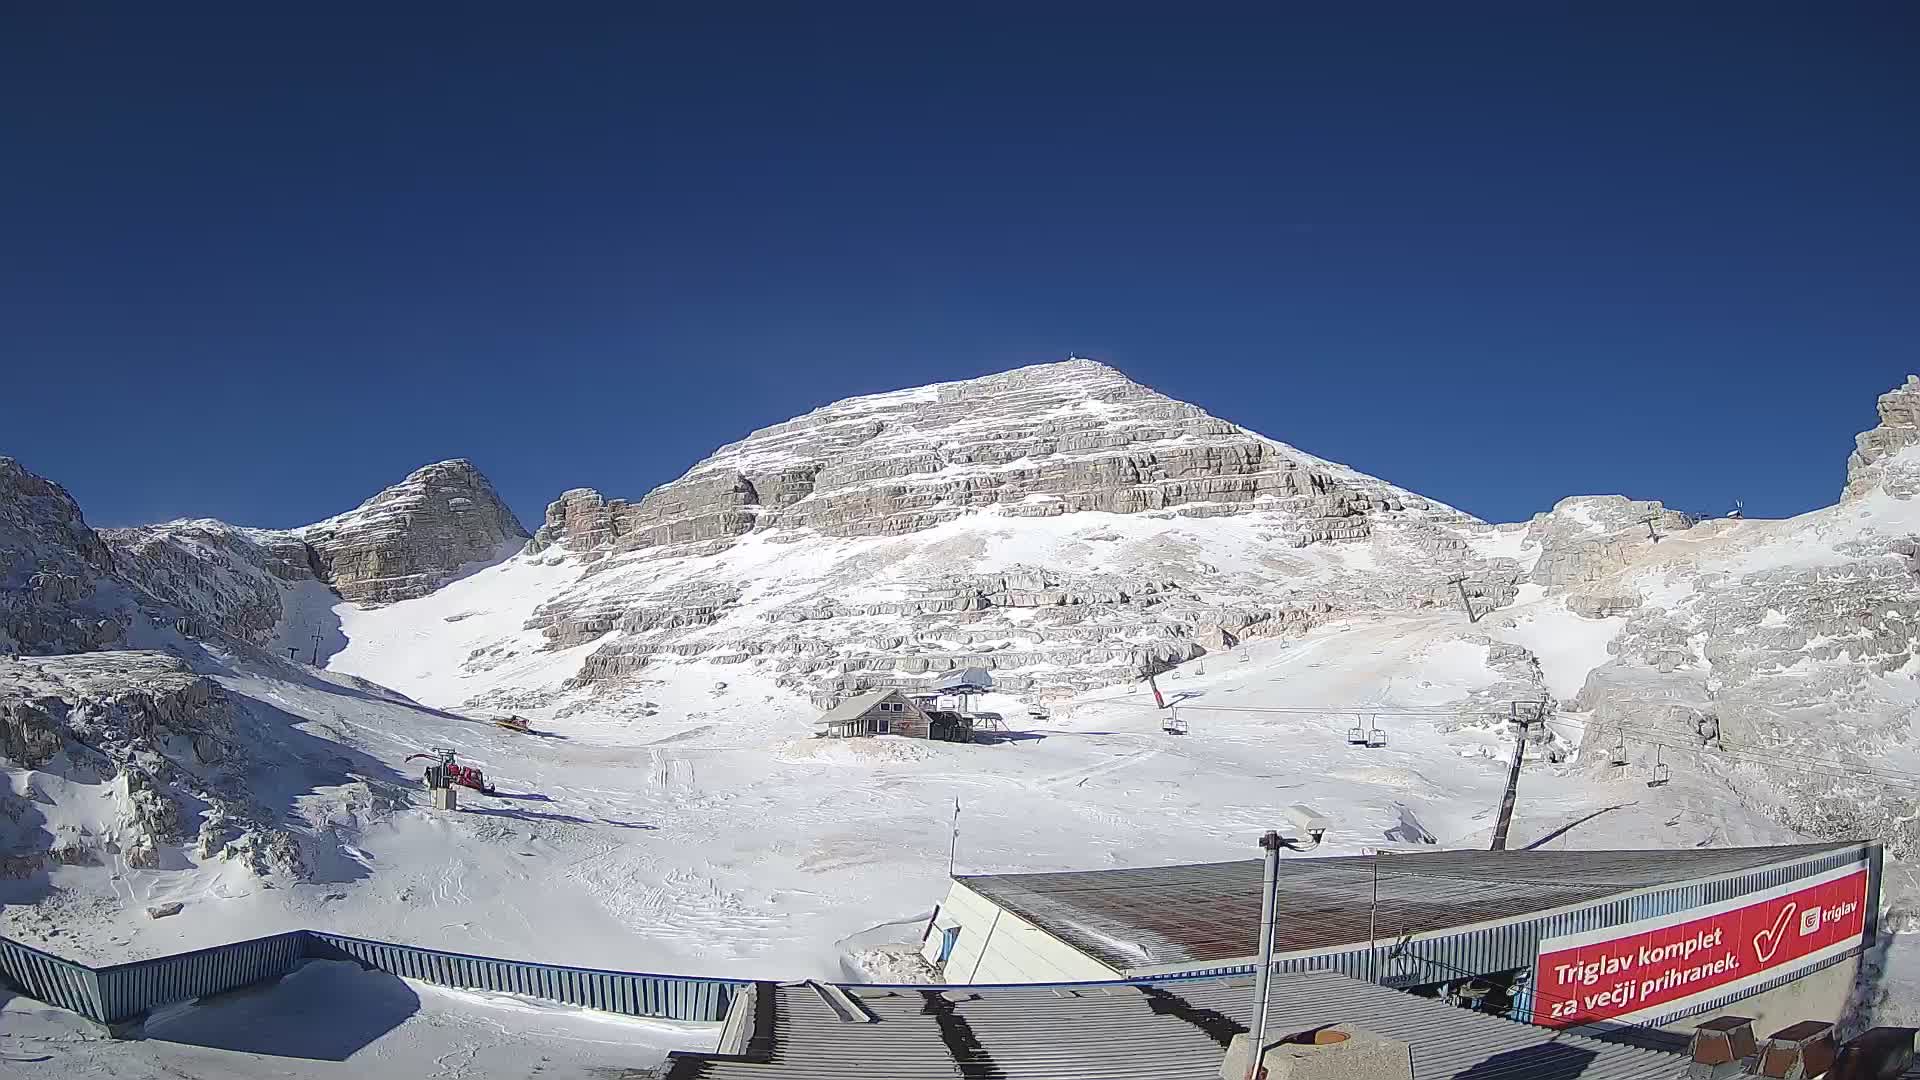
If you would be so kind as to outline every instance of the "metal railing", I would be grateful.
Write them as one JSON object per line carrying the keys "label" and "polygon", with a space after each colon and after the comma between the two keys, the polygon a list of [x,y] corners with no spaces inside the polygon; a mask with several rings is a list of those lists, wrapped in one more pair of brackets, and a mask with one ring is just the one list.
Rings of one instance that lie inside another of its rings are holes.
{"label": "metal railing", "polygon": [[592,1009],[640,1017],[717,1022],[724,1019],[733,996],[751,984],[747,981],[605,970],[516,961],[400,945],[319,932],[308,932],[308,956],[333,959],[350,959],[388,974],[451,988],[499,992],[539,998]]}
{"label": "metal railing", "polygon": [[735,996],[750,985],[750,981],[594,969],[508,960],[395,944],[314,931],[296,930],[271,936],[94,969],[0,936],[0,974],[23,994],[109,1025],[134,1019],[162,1006],[250,986],[286,975],[306,959],[348,960],[395,976],[452,988],[513,994],[631,1016],[706,1022],[723,1021]]}
{"label": "metal railing", "polygon": [[93,969],[0,936],[0,973],[26,996],[96,1019],[101,1019],[101,992],[97,974]]}
{"label": "metal railing", "polygon": [[128,1020],[163,1005],[236,989],[277,978],[291,972],[307,954],[306,931],[291,932],[101,968],[95,972],[99,983],[101,1014],[92,1018],[109,1024]]}

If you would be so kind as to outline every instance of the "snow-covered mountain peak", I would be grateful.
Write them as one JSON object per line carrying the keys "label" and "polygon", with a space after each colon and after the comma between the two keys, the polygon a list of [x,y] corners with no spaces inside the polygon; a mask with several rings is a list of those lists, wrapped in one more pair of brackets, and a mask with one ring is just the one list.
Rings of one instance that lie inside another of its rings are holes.
{"label": "snow-covered mountain peak", "polygon": [[[1521,571],[1510,557],[1478,554],[1472,541],[1490,527],[1447,507],[1342,465],[1312,456],[1138,384],[1108,365],[1077,358],[974,378],[845,399],[749,434],[634,503],[575,488],[554,501],[524,558],[456,588],[463,606],[498,609],[480,592],[521,587],[507,579],[520,564],[568,570],[490,638],[460,634],[459,655],[445,658],[469,693],[526,706],[637,687],[679,661],[750,663],[786,687],[823,699],[876,685],[915,684],[959,665],[993,668],[1008,687],[1048,695],[1127,680],[1140,670],[1357,611],[1400,610],[1453,602],[1452,575],[1483,601],[1511,598]],[[384,637],[372,619],[347,629]]]}
{"label": "snow-covered mountain peak", "polygon": [[316,655],[322,643],[336,643],[337,619],[330,609],[341,599],[371,605],[424,596],[461,574],[508,557],[525,545],[526,532],[483,474],[465,458],[424,466],[347,512],[306,527],[289,530],[246,528],[211,519],[185,519],[153,525],[101,531],[122,575],[147,592],[190,613],[189,628],[196,634],[218,634],[252,645]]}
{"label": "snow-covered mountain peak", "polygon": [[1294,524],[1294,544],[1365,538],[1380,514],[1471,521],[1451,509],[1344,466],[1317,458],[1134,383],[1115,369],[1090,360],[1072,359],[978,378],[846,399],[761,430],[726,446],[634,504],[587,490],[570,491],[550,506],[534,547],[558,547],[595,556],[641,551],[662,555],[714,553],[755,532],[853,537],[905,535],[972,516],[1042,518],[1093,512],[1201,517],[1260,512],[1284,516]]}
{"label": "snow-covered mountain peak", "polygon": [[314,550],[320,574],[348,600],[378,604],[425,595],[465,568],[506,557],[526,539],[528,533],[482,473],[467,459],[452,459],[421,467],[352,510],[293,532]]}

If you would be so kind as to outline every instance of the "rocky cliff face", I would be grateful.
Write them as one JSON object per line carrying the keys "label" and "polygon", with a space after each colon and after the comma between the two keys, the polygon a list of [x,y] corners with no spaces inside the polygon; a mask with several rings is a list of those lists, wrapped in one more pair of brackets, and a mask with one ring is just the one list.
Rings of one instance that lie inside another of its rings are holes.
{"label": "rocky cliff face", "polygon": [[558,545],[583,554],[696,550],[709,554],[754,531],[803,530],[826,536],[894,536],[919,532],[987,509],[1006,517],[1055,517],[1089,511],[1122,514],[1162,511],[1189,518],[1264,511],[1285,518],[1294,547],[1321,541],[1364,539],[1382,514],[1409,514],[1464,521],[1465,517],[1398,488],[1252,433],[1132,382],[1110,367],[1089,360],[1068,360],[976,379],[836,402],[722,448],[679,479],[630,504],[583,488],[566,493],[550,507],[535,549]]}
{"label": "rocky cliff face", "polygon": [[466,459],[457,459],[422,467],[349,512],[295,531],[294,535],[313,549],[316,572],[346,599],[365,604],[381,604],[425,595],[465,568],[502,559],[529,534],[500,499],[488,480]]}
{"label": "rocky cliff face", "polygon": [[[6,931],[59,931],[60,909],[29,906],[59,865],[171,869],[230,861],[261,877],[307,879],[312,852],[337,861],[341,829],[379,818],[407,797],[377,765],[362,774],[348,750],[335,744],[322,753],[278,705],[227,688],[228,665],[198,643],[232,656],[285,630],[291,597],[306,596],[325,608],[338,599],[314,577],[313,553],[298,536],[200,521],[95,533],[65,490],[0,457],[0,763],[13,777],[0,785],[0,880],[29,883],[10,887]],[[325,804],[318,824],[302,818],[297,802],[311,798]],[[259,653],[251,659],[283,674],[296,670]],[[335,683],[336,692],[361,693],[361,688]]]}
{"label": "rocky cliff face", "polygon": [[[1912,379],[1880,400],[1881,425],[1859,436],[1840,504],[1785,521],[1729,520],[1694,522],[1663,516],[1657,505],[1592,499],[1568,500],[1530,526],[1545,548],[1533,574],[1579,616],[1616,622],[1607,662],[1593,671],[1566,711],[1588,732],[1587,768],[1626,779],[1645,779],[1657,751],[1668,764],[1723,775],[1754,807],[1816,837],[1882,835],[1903,855],[1920,850],[1910,786],[1895,781],[1918,764],[1911,722],[1920,663],[1920,503],[1911,448],[1919,439],[1920,380]],[[1625,744],[1631,764],[1609,765],[1612,747]],[[1660,541],[1632,522],[1654,515]]]}
{"label": "rocky cliff face", "polygon": [[[55,862],[92,864],[118,854],[134,867],[158,868],[162,849],[187,839],[179,799],[199,800],[220,808],[221,817],[234,810],[230,796],[201,781],[209,766],[234,753],[228,700],[216,685],[175,658],[156,653],[109,651],[0,663],[0,753],[18,768],[45,770],[108,788],[111,813],[86,823],[66,823],[53,837],[35,837],[18,814],[10,815],[16,829],[6,856],[15,870],[28,869],[40,849]],[[170,743],[178,747],[178,756],[156,751]]]}
{"label": "rocky cliff face", "polygon": [[1920,491],[1920,462],[1901,458],[1900,451],[1920,443],[1920,376],[1909,375],[1906,382],[1878,399],[1879,424],[1856,437],[1856,448],[1848,458],[1846,496],[1859,496],[1884,485],[1889,493],[1905,499]]}
{"label": "rocky cliff face", "polygon": [[120,574],[155,596],[182,608],[186,615],[181,630],[189,636],[202,638],[215,631],[259,647],[270,643],[288,619],[288,586],[316,580],[313,551],[293,533],[240,528],[213,520],[198,520],[103,531],[101,535],[115,553]]}
{"label": "rocky cliff face", "polygon": [[133,618],[132,608],[113,582],[114,560],[109,549],[87,524],[77,504],[63,488],[30,472],[10,458],[0,456],[0,654],[46,654],[102,648],[122,640]]}
{"label": "rocky cliff face", "polygon": [[[295,530],[251,529],[203,518],[101,532],[119,574],[154,597],[181,610],[180,632],[199,639],[215,634],[257,646],[296,646],[306,652],[316,633],[325,642],[337,637],[338,620],[321,611],[335,596],[368,606],[423,596],[462,571],[509,556],[527,534],[471,461],[453,460],[423,467],[350,512]],[[331,593],[313,594],[314,585]]]}
{"label": "rocky cliff face", "polygon": [[1660,538],[1690,528],[1698,522],[1693,516],[1666,508],[1656,501],[1640,501],[1614,496],[1580,496],[1561,500],[1550,513],[1537,515],[1528,525],[1527,541],[1541,549],[1529,580],[1541,586],[1579,588],[1600,580],[1632,560],[1643,546],[1658,543]]}
{"label": "rocky cliff face", "polygon": [[[1490,527],[1390,484],[1296,450],[1138,385],[1104,364],[1075,359],[972,380],[839,401],[731,444],[636,503],[570,490],[550,507],[528,555],[586,567],[579,580],[542,603],[527,623],[548,650],[595,644],[565,688],[607,690],[650,677],[679,660],[754,664],[821,701],[877,685],[917,685],[955,667],[984,666],[1007,688],[1045,696],[1119,682],[1256,637],[1300,630],[1348,612],[1457,604],[1450,577],[1465,574],[1480,601],[1511,599],[1522,574],[1517,563],[1476,554]],[[471,671],[509,661],[518,651],[503,645],[468,659]]]}

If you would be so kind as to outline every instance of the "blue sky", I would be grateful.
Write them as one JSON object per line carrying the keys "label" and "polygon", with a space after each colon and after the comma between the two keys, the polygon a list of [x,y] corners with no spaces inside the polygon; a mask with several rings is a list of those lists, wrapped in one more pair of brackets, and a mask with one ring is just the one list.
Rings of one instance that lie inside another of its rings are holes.
{"label": "blue sky", "polygon": [[1910,4],[1594,4],[1578,15],[1536,4],[855,6],[412,6],[270,13],[239,6],[14,6],[0,29],[0,450],[70,487],[97,525],[194,515],[286,527],[343,510],[425,461],[473,457],[528,522],[570,486],[635,498],[745,432],[837,398],[1084,354],[1237,422],[1492,519],[1517,520],[1568,494],[1618,491],[1698,510],[1785,516],[1833,501],[1853,433],[1872,424],[1874,397],[1920,367],[1920,7]]}

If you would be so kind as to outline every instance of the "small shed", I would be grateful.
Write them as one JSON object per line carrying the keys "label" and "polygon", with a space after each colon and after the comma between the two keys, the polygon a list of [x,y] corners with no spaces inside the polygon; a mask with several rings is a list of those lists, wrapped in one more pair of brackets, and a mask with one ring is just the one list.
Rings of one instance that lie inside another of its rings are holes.
{"label": "small shed", "polygon": [[842,701],[826,712],[816,723],[817,736],[839,738],[890,734],[924,738],[929,737],[929,721],[925,712],[897,689],[880,689],[866,692]]}
{"label": "small shed", "polygon": [[955,742],[972,742],[976,722],[974,718],[954,711],[926,710],[929,721],[929,737],[936,740]]}

